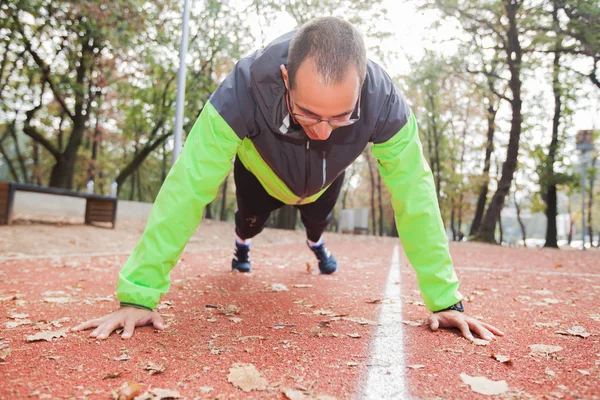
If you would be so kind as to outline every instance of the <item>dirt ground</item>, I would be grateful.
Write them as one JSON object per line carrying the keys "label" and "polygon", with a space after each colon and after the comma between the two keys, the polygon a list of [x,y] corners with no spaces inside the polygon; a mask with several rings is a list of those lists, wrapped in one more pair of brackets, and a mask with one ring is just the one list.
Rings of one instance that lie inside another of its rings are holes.
{"label": "dirt ground", "polygon": [[[102,255],[106,254],[119,255],[130,254],[144,231],[146,221],[138,219],[122,219],[117,222],[115,229],[103,227],[84,225],[81,218],[58,218],[51,216],[34,216],[23,214],[17,214],[11,226],[0,226],[0,259],[77,255]],[[229,248],[233,251],[234,235],[233,224],[214,220],[203,220],[194,235],[189,241],[185,251],[190,252]],[[306,240],[303,232],[267,228],[252,241],[257,245],[302,243]],[[361,241],[371,241],[375,239],[368,236],[325,233],[325,239]],[[396,243],[397,239],[384,237],[382,240]]]}
{"label": "dirt ground", "polygon": [[[155,394],[164,389],[185,399],[357,399],[371,370],[389,368],[371,357],[371,346],[378,333],[378,317],[383,304],[401,303],[405,377],[410,399],[600,399],[600,250],[587,251],[509,248],[475,243],[451,243],[450,248],[468,314],[502,329],[507,335],[490,343],[469,342],[450,329],[432,333],[425,322],[429,315],[418,292],[415,271],[401,255],[399,297],[386,297],[384,288],[396,239],[328,233],[324,238],[342,266],[334,276],[312,274],[306,265],[316,268],[314,257],[305,247],[303,232],[266,229],[253,243],[253,274],[234,274],[228,269],[233,245],[233,224],[203,220],[172,276],[173,286],[157,308],[168,324],[165,332],[143,327],[127,342],[114,335],[103,342],[89,337],[87,332],[75,333],[60,331],[92,316],[103,315],[115,309],[115,277],[144,230],[144,221],[120,220],[115,230],[82,225],[79,220],[35,220],[20,215],[15,225],[0,228],[0,399],[109,399],[124,393],[123,385],[137,385],[139,393],[151,393],[141,399],[174,398]],[[53,334],[53,338],[33,341],[30,337]]]}

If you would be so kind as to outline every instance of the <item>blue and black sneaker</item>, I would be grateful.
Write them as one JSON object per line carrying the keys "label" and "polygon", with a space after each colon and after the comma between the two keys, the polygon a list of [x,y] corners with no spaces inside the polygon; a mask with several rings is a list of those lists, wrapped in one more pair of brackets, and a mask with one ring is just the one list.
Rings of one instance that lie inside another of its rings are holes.
{"label": "blue and black sneaker", "polygon": [[309,245],[309,247],[314,253],[318,260],[318,265],[319,269],[322,274],[332,274],[337,270],[338,266],[337,262],[335,258],[325,246],[323,243],[319,245],[314,247]]}
{"label": "blue and black sneaker", "polygon": [[251,272],[251,267],[249,255],[249,245],[240,244],[236,242],[236,247],[233,259],[232,260],[232,270],[237,270],[244,273],[247,272]]}

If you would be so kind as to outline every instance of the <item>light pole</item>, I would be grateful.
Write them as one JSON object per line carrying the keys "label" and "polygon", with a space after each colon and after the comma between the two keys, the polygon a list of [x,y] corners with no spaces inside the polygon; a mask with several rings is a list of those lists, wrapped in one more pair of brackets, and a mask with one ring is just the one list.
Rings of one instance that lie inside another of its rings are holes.
{"label": "light pole", "polygon": [[585,218],[585,195],[586,179],[587,157],[590,152],[594,150],[593,137],[593,130],[581,130],[577,133],[576,142],[576,148],[581,153],[580,155],[582,170],[581,190],[582,194],[582,250],[585,250],[585,240],[587,228]]}
{"label": "light pole", "polygon": [[175,127],[174,134],[174,144],[172,162],[173,165],[179,157],[182,147],[182,132],[184,108],[185,87],[186,79],[186,66],[185,61],[188,45],[188,32],[189,10],[189,0],[185,0],[183,14],[182,37],[180,47],[180,63],[178,73],[177,87],[176,104]]}

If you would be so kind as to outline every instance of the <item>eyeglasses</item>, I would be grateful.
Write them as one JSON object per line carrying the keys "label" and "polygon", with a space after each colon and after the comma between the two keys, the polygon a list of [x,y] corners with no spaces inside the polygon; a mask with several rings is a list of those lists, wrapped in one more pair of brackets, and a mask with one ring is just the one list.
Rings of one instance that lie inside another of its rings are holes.
{"label": "eyeglasses", "polygon": [[360,93],[355,108],[351,115],[356,114],[356,118],[342,119],[328,119],[317,117],[313,117],[298,113],[294,113],[294,109],[289,94],[289,90],[286,90],[286,101],[288,108],[288,110],[294,121],[294,123],[300,123],[304,126],[311,126],[316,125],[322,122],[327,122],[331,127],[335,128],[347,126],[351,125],[360,120],[360,104],[361,98]]}

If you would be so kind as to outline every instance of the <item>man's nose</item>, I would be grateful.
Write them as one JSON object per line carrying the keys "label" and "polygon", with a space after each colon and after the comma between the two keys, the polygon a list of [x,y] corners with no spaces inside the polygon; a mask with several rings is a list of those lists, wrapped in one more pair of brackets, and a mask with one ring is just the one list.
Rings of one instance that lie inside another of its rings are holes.
{"label": "man's nose", "polygon": [[322,121],[313,127],[313,131],[316,136],[317,136],[318,140],[327,140],[331,134],[333,129],[331,125],[326,121]]}

